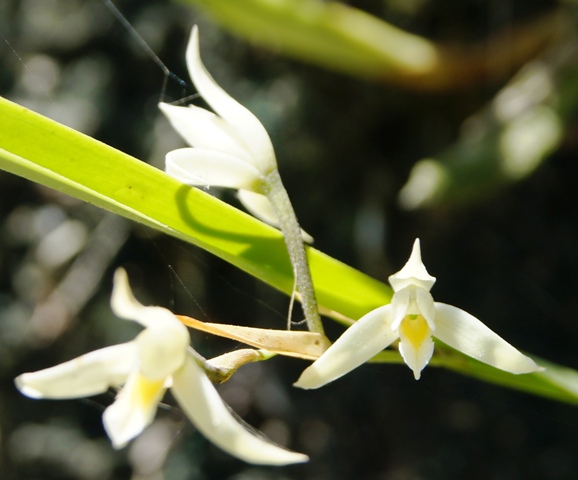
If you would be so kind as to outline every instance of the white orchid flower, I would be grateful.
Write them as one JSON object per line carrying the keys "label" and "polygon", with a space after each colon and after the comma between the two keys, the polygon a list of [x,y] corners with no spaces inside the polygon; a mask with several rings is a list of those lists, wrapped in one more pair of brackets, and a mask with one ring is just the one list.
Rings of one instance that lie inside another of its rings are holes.
{"label": "white orchid flower", "polygon": [[193,105],[181,107],[163,103],[158,105],[176,130],[192,148],[181,148],[168,153],[166,157],[166,172],[184,183],[196,186],[215,186],[239,189],[239,199],[249,212],[266,223],[278,226],[277,215],[264,193],[264,182],[267,175],[277,169],[275,153],[270,139],[264,127],[254,115],[225,92],[214,80],[203,65],[200,57],[198,28],[194,26],[186,54],[187,65],[192,79],[200,94],[217,114]]}
{"label": "white orchid flower", "polygon": [[515,374],[529,373],[541,370],[532,359],[517,350],[472,315],[456,307],[434,301],[430,291],[436,279],[429,275],[421,259],[419,238],[415,240],[411,256],[405,266],[397,273],[388,278],[394,291],[391,303],[369,312],[349,328],[325,353],[303,372],[295,386],[306,389],[318,388],[342,376],[368,360],[399,338],[399,350],[405,362],[413,372],[416,379],[420,378],[421,372],[431,359],[434,349],[433,337],[469,356],[494,367]]}
{"label": "white orchid flower", "polygon": [[167,388],[171,389],[173,396],[196,427],[211,441],[226,452],[249,463],[273,465],[283,465],[308,461],[308,456],[278,447],[257,434],[252,433],[235,419],[194,357],[195,352],[189,347],[189,335],[187,329],[170,311],[160,307],[143,306],[133,297],[125,270],[119,269],[116,273],[111,303],[113,311],[120,317],[138,322],[145,328],[133,341],[97,350],[57,366],[36,372],[20,375],[15,381],[18,388],[23,394],[33,398],[65,399],[89,396],[105,392],[109,387],[123,386],[113,404],[106,409],[103,416],[104,426],[115,448],[121,448],[138,435],[152,422],[158,405]]}
{"label": "white orchid flower", "polygon": [[200,57],[198,28],[194,26],[186,54],[187,65],[192,79],[200,94],[215,113],[196,106],[182,107],[161,103],[159,107],[177,131],[191,147],[178,149],[167,154],[165,171],[170,175],[185,183],[195,186],[215,186],[238,189],[240,201],[248,211],[261,220],[281,229],[293,268],[296,289],[301,294],[303,309],[309,331],[323,334],[323,326],[320,319],[306,253],[303,241],[311,243],[313,238],[301,229],[288,195],[284,187],[278,170],[273,146],[265,128],[251,112],[227,94],[214,80],[204,67]]}

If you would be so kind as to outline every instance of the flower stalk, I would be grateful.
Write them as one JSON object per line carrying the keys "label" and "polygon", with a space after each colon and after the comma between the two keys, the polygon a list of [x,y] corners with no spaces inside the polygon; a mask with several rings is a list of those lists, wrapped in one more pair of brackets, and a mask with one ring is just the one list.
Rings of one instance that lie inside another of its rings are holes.
{"label": "flower stalk", "polygon": [[280,227],[283,234],[293,268],[296,286],[301,296],[301,301],[308,328],[312,332],[324,335],[324,329],[320,318],[307,256],[300,227],[291,202],[281,179],[279,172],[276,168],[264,177],[263,188],[265,194],[275,209]]}

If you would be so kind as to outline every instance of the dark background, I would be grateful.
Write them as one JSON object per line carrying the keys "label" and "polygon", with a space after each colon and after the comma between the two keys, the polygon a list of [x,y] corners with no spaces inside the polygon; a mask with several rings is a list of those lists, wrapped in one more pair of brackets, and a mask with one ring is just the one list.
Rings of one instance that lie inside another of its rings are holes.
{"label": "dark background", "polygon": [[[19,395],[12,379],[22,372],[46,368],[86,352],[131,339],[139,328],[113,317],[108,306],[113,268],[126,266],[138,298],[144,303],[162,305],[202,320],[284,328],[288,299],[201,250],[123,220],[12,175],[0,172],[0,476],[3,480],[198,479],[264,480],[571,479],[578,470],[578,411],[575,407],[512,391],[430,367],[417,383],[406,366],[366,365],[320,391],[301,391],[290,387],[307,363],[285,357],[245,367],[218,391],[245,420],[279,442],[312,456],[309,464],[284,468],[251,467],[217,450],[198,434],[168,396],[152,427],[128,448],[115,453],[102,431],[101,412],[114,398],[113,392],[89,399],[69,401],[34,401]],[[287,59],[228,35],[196,10],[159,0],[117,2],[120,9],[174,73],[188,82],[183,54],[192,24],[199,23],[204,62],[222,86],[259,116],[272,136],[282,174],[303,228],[313,235],[319,249],[383,281],[405,263],[415,237],[421,237],[424,263],[437,280],[433,298],[467,309],[520,349],[578,369],[578,301],[576,117],[570,117],[562,146],[530,177],[467,205],[451,205],[410,213],[399,208],[396,197],[415,161],[433,155],[456,141],[462,121],[486,105],[509,77],[448,91],[427,93],[359,80]],[[169,80],[163,93],[163,74],[99,0],[4,0],[0,5],[0,93],[161,168],[166,152],[183,144],[155,107],[159,99],[175,100],[195,92]],[[433,38],[466,43],[491,37],[492,33],[543,14],[556,5],[546,1],[422,1],[411,12],[394,2],[354,2],[411,31]],[[200,353],[210,357],[240,346],[195,332],[192,340]],[[341,329],[326,321],[329,335],[335,339]],[[231,192],[222,192],[223,199],[236,203]]]}

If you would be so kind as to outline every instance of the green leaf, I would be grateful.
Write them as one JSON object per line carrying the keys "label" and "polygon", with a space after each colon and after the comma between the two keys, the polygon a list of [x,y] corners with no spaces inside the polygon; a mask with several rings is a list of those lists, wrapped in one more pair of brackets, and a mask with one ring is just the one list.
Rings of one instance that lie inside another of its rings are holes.
{"label": "green leaf", "polygon": [[442,353],[432,358],[432,365],[440,366],[457,372],[466,375],[499,385],[564,402],[578,405],[578,371],[538,358],[533,357],[537,364],[545,369],[539,372],[517,375],[502,371],[459,353],[444,345],[439,348]]}
{"label": "green leaf", "polygon": [[528,64],[497,94],[492,102],[464,123],[460,136],[455,143],[432,157],[420,160],[411,170],[409,179],[399,194],[401,206],[407,209],[430,208],[442,205],[453,205],[462,207],[466,204],[487,198],[501,188],[527,178],[558,148],[565,138],[564,133],[578,103],[578,89],[577,74],[578,50],[575,45],[575,40],[572,36],[556,53],[552,52]]}
{"label": "green leaf", "polygon": [[[115,149],[0,97],[0,168],[83,200],[198,246],[218,256],[282,291],[291,295],[293,288],[293,275],[282,233],[277,230],[201,191],[183,184],[161,171]],[[308,254],[319,303],[327,308],[352,318],[358,318],[368,311],[390,301],[391,291],[389,287],[310,247]]]}
{"label": "green leaf", "polygon": [[329,2],[314,0],[218,0],[185,0],[186,3],[198,5],[228,29],[261,44],[295,57],[346,73],[377,79],[390,79],[404,83],[412,77],[420,78],[429,76],[440,65],[439,50],[426,39],[404,31],[366,12],[335,1]]}
{"label": "green leaf", "polygon": [[184,3],[198,6],[227,30],[265,48],[336,71],[380,82],[387,82],[421,90],[444,90],[479,82],[489,77],[496,80],[524,63],[548,42],[560,35],[559,12],[553,11],[551,15],[544,15],[535,20],[498,32],[493,36],[477,43],[459,44],[438,43],[427,38],[406,31],[371,14],[340,1],[316,0],[179,0]]}
{"label": "green leaf", "polygon": [[[436,350],[429,364],[430,367],[439,367],[448,369],[460,374],[509,388],[567,403],[578,405],[578,371],[532,356],[535,361],[539,366],[544,367],[544,371],[527,374],[516,375],[498,369],[478,361],[455,350],[436,339]],[[400,353],[393,349],[386,349],[372,358],[369,363],[398,364],[405,365]],[[427,371],[422,374],[427,376]],[[409,369],[407,375],[411,375]]]}

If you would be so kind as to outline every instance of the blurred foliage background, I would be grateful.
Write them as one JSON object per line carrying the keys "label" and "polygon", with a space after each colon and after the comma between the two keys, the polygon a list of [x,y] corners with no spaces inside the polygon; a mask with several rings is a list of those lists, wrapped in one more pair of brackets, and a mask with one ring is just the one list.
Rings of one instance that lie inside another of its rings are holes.
{"label": "blurred foliage background", "polygon": [[[272,136],[282,174],[303,228],[313,235],[318,248],[383,281],[405,263],[414,237],[421,237],[424,262],[437,279],[434,298],[467,309],[521,349],[577,369],[578,254],[576,104],[577,95],[575,13],[573,2],[498,0],[386,0],[341,2],[338,11],[329,2],[244,0],[245,17],[225,9],[231,2],[192,1],[187,6],[162,0],[118,0],[118,7],[173,73],[188,82],[183,54],[192,24],[200,25],[203,57],[208,69],[227,91],[257,114]],[[286,468],[252,467],[223,454],[197,434],[169,397],[153,426],[122,452],[113,451],[103,433],[100,415],[115,393],[74,401],[34,401],[18,395],[11,381],[19,373],[48,367],[94,349],[131,339],[139,328],[113,317],[108,306],[113,268],[126,266],[139,300],[210,321],[285,328],[288,299],[205,252],[0,171],[0,477],[7,480],[196,479],[259,480],[566,479],[578,472],[578,411],[574,407],[518,393],[429,367],[418,383],[405,366],[367,365],[319,391],[300,391],[290,386],[307,363],[285,357],[245,367],[218,390],[239,415],[274,439],[313,457],[309,464]],[[156,108],[158,100],[177,100],[195,92],[166,77],[100,0],[5,0],[0,3],[0,94],[162,168],[165,152],[183,145]],[[293,28],[330,32],[335,43],[348,31],[380,36],[358,19],[364,10],[383,28],[397,27],[385,51],[405,51],[408,33],[436,59],[418,75],[408,75],[406,67],[384,62],[373,75],[351,60],[369,44],[348,39],[358,50],[325,63],[311,54],[315,43],[289,48],[280,38]],[[194,332],[193,343],[204,356],[217,355],[240,345]],[[244,28],[240,18],[258,18],[276,7],[278,16],[265,17],[268,36],[259,21]],[[341,329],[327,321],[328,333],[334,339]],[[214,191],[236,205],[233,195]]]}

